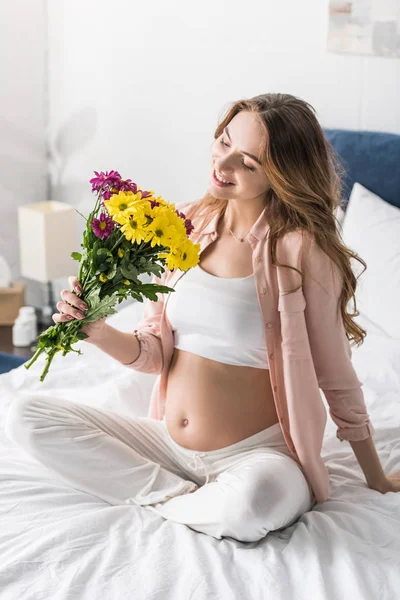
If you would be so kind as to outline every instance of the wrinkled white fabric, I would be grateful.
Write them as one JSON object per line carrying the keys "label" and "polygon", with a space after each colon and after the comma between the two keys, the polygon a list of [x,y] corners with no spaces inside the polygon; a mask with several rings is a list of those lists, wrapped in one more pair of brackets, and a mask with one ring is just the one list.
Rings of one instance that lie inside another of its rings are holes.
{"label": "wrinkled white fabric", "polygon": [[112,412],[60,399],[55,400],[38,396],[27,396],[16,399],[9,408],[5,428],[8,437],[73,487],[103,499],[113,505],[130,504],[144,506],[167,519],[184,524],[195,530],[217,538],[231,537],[239,541],[256,541],[264,537],[267,533],[290,525],[315,505],[315,498],[301,468],[291,456],[283,437],[279,423],[239,442],[214,451],[200,452],[179,446],[169,435],[165,422],[146,417],[128,418]]}

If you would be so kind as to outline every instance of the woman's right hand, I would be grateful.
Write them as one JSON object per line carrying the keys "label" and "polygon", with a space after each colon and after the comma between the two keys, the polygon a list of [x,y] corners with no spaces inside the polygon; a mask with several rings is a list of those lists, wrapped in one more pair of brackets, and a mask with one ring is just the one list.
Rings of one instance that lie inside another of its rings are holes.
{"label": "woman's right hand", "polygon": [[[59,312],[52,315],[52,319],[56,323],[70,322],[74,319],[83,319],[88,308],[82,300],[80,299],[77,291],[74,292],[63,289],[61,292],[62,301],[57,302],[56,306]],[[102,335],[105,330],[105,326],[106,316],[93,322],[84,325],[84,326],[80,329],[90,337],[83,341],[87,341],[94,340],[94,338],[102,337]],[[79,295],[82,290],[78,279],[76,276],[70,275],[68,280],[71,290],[80,289]]]}

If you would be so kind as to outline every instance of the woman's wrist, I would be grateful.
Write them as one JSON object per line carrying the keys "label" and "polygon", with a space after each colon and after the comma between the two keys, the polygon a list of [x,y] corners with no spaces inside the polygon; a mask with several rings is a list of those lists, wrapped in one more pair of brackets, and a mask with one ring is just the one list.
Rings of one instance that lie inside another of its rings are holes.
{"label": "woman's wrist", "polygon": [[133,363],[140,354],[140,343],[134,333],[128,332],[123,332],[107,324],[105,324],[103,329],[98,333],[93,336],[90,336],[85,340],[93,344],[101,350],[112,357],[119,362],[125,365]]}
{"label": "woman's wrist", "polygon": [[390,491],[391,491],[391,485],[390,481],[386,478],[385,478],[380,481],[368,485],[369,488],[384,494]]}

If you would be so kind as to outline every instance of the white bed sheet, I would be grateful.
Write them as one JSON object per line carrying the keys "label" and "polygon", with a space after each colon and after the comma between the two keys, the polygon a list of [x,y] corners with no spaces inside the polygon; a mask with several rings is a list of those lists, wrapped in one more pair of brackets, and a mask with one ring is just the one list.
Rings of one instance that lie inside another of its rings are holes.
{"label": "white bed sheet", "polygon": [[[219,540],[164,519],[143,507],[111,505],[86,493],[70,488],[56,479],[47,469],[6,437],[3,424],[10,403],[21,394],[42,393],[47,397],[64,398],[134,416],[146,416],[150,394],[156,376],[128,370],[92,345],[78,342],[83,355],[57,356],[44,383],[38,381],[45,360],[40,360],[28,371],[22,366],[0,377],[0,600],[116,599],[155,600],[232,600],[236,599],[325,600],[361,600],[394,599],[400,596],[400,493],[382,494],[368,488],[350,445],[335,438],[336,427],[328,415],[322,455],[329,469],[331,485],[330,499],[302,516],[294,525],[277,532],[272,532],[259,542],[244,543],[228,538]],[[362,382],[367,405],[376,430],[374,441],[386,473],[400,471],[400,342],[383,336],[369,323],[360,321],[369,332],[363,346],[353,349],[353,363]],[[109,318],[110,324],[124,331],[133,330],[142,313],[143,305],[135,302]]]}

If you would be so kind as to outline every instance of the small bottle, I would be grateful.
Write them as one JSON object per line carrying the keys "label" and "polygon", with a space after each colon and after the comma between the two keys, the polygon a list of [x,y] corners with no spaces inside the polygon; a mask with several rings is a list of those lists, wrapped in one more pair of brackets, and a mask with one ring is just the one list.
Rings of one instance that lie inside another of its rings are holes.
{"label": "small bottle", "polygon": [[13,326],[12,334],[13,346],[18,347],[22,347],[29,346],[34,341],[37,336],[37,319],[34,307],[30,306],[24,306],[19,309],[19,314]]}

